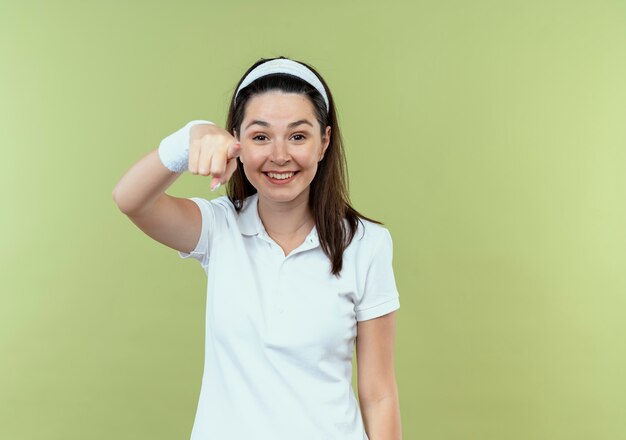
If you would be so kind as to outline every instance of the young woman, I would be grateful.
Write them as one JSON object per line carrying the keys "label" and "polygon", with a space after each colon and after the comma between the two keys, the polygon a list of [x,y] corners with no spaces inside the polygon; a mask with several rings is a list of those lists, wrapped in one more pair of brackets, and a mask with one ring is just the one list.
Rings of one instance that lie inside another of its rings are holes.
{"label": "young woman", "polygon": [[[392,266],[392,241],[387,229],[351,208],[346,187],[344,153],[333,98],[323,78],[309,65],[282,57],[259,60],[243,75],[231,100],[225,130],[210,121],[194,120],[163,140],[160,145],[131,168],[118,183],[112,195],[120,210],[150,237],[178,251],[180,257],[197,259],[208,276],[206,309],[205,364],[198,406],[191,440],[262,440],[396,440],[401,438],[399,402],[394,367],[395,312],[400,306]],[[227,183],[227,195],[210,200],[198,197],[178,199],[163,192],[186,170],[192,173],[211,177],[211,189]],[[359,404],[351,387],[353,348],[356,343]]]}

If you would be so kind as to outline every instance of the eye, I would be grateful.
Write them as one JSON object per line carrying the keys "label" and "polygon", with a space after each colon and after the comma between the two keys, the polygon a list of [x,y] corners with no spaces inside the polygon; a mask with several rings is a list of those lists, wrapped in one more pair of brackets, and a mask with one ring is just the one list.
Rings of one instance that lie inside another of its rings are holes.
{"label": "eye", "polygon": [[[258,140],[260,141],[265,140],[266,136],[264,135],[257,135],[252,138],[254,140]],[[258,139],[260,138],[265,138],[263,139]]]}
{"label": "eye", "polygon": [[[305,140],[305,136],[302,134],[296,134],[292,137],[294,137],[296,141]],[[300,138],[295,138],[298,137]]]}

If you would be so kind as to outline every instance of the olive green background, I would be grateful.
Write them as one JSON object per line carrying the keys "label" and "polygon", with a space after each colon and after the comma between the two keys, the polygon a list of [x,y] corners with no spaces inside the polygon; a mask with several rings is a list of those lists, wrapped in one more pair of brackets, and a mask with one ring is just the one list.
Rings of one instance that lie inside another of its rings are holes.
{"label": "olive green background", "polygon": [[[123,173],[168,135],[192,119],[210,119],[223,126],[228,101],[240,76],[257,58],[284,55],[313,64],[328,81],[337,103],[349,161],[351,195],[356,209],[387,224],[394,240],[394,263],[401,305],[398,315],[396,362],[404,439],[453,440],[623,440],[626,436],[626,5],[621,1],[464,1],[238,2],[6,1],[0,2],[0,126],[2,149],[0,240],[0,439],[189,439],[200,388],[204,346],[205,276],[199,265],[146,236],[117,209],[110,194]],[[212,198],[208,178],[185,174],[167,191],[174,196]]]}

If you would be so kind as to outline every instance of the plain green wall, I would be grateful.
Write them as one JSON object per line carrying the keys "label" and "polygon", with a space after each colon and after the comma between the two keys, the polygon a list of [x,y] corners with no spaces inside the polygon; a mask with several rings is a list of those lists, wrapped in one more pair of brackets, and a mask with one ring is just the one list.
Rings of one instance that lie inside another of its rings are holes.
{"label": "plain green wall", "polygon": [[[394,264],[400,293],[396,361],[404,440],[624,440],[626,429],[626,3],[619,1],[523,1],[289,2],[11,1],[0,2],[0,124],[3,164],[1,175],[0,430],[1,439],[189,439],[201,383],[204,343],[205,276],[197,262],[179,259],[176,252],[148,238],[117,210],[110,194],[123,172],[189,119],[205,118],[224,124],[227,102],[241,73],[258,58],[283,55],[309,62],[325,76],[336,99],[348,155],[352,201],[361,212],[386,223],[394,239]],[[174,196],[212,198],[208,178],[187,174],[167,191]]]}

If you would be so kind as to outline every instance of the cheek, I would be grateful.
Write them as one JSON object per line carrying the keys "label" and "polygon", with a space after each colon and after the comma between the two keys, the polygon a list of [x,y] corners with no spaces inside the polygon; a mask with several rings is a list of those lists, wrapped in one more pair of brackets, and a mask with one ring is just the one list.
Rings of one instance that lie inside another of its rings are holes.
{"label": "cheek", "polygon": [[252,149],[247,147],[242,144],[241,151],[239,156],[240,160],[243,164],[249,168],[260,162],[260,155]]}
{"label": "cheek", "polygon": [[242,144],[242,149],[240,153],[239,158],[243,165],[243,171],[247,178],[251,182],[256,182],[263,177],[259,175],[259,171],[263,168],[266,161],[266,157],[257,149],[248,149],[243,147]]}
{"label": "cheek", "polygon": [[301,152],[301,153],[293,156],[296,161],[304,167],[309,168],[313,171],[317,168],[319,156],[319,151],[315,149],[312,149],[305,152]]}
{"label": "cheek", "polygon": [[296,161],[308,179],[313,179],[317,173],[319,164],[315,157],[309,154],[296,159]]}

